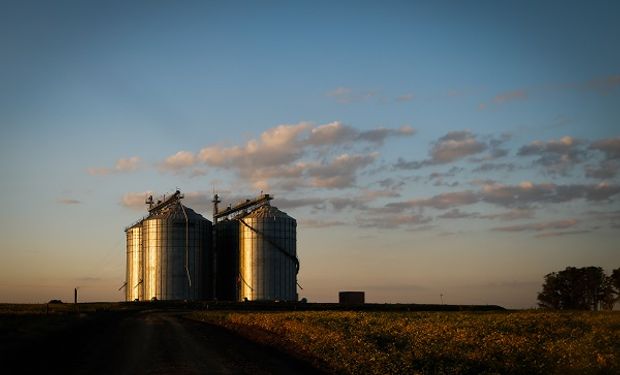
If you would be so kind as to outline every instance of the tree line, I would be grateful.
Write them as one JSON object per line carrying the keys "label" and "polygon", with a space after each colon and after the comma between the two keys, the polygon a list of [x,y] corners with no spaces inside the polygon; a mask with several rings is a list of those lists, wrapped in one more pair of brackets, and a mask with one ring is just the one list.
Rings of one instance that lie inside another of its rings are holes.
{"label": "tree line", "polygon": [[602,267],[568,267],[562,271],[549,273],[545,276],[542,291],[538,293],[539,306],[544,308],[581,310],[612,310],[616,302],[620,301],[620,268],[613,270],[611,275],[606,275]]}

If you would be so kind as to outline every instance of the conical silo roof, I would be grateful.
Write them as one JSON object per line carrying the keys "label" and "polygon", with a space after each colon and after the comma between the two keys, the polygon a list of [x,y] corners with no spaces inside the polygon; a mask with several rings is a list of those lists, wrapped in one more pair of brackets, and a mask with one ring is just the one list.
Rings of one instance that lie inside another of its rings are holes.
{"label": "conical silo roof", "polygon": [[264,205],[254,210],[242,218],[283,218],[294,219],[287,214],[281,211],[275,207],[268,205]]}
{"label": "conical silo roof", "polygon": [[148,216],[146,220],[151,219],[157,219],[180,220],[185,220],[185,214],[187,215],[187,219],[191,221],[198,220],[208,220],[190,208],[181,204],[179,201],[175,203],[159,210],[153,212]]}

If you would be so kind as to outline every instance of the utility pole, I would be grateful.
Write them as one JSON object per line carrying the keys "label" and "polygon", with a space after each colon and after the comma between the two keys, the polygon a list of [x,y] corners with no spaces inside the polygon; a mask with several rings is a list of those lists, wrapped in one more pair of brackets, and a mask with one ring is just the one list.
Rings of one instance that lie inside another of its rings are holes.
{"label": "utility pole", "polygon": [[75,310],[78,314],[79,313],[78,300],[78,287],[74,288],[74,302]]}

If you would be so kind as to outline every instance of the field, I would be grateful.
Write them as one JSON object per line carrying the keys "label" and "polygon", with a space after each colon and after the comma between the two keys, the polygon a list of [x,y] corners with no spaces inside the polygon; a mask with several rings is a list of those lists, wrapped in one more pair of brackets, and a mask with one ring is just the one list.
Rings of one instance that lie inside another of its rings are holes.
{"label": "field", "polygon": [[190,318],[223,326],[249,337],[311,361],[316,366],[331,372],[349,374],[615,374],[620,373],[620,312],[545,312],[541,311],[519,312],[321,312],[234,312],[202,311],[192,313]]}

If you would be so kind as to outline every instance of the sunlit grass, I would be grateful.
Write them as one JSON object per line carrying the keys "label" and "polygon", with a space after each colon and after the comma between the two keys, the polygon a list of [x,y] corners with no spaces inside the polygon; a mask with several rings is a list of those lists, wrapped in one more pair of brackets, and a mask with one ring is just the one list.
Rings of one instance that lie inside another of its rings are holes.
{"label": "sunlit grass", "polygon": [[533,311],[529,312],[495,313],[437,312],[422,313],[368,312],[198,312],[192,314],[192,318],[222,325],[259,340],[302,355],[320,366],[340,373],[363,374],[433,374],[438,373],[461,374],[495,373],[504,374],[572,374],[620,373],[620,312],[574,312],[562,313]]}

